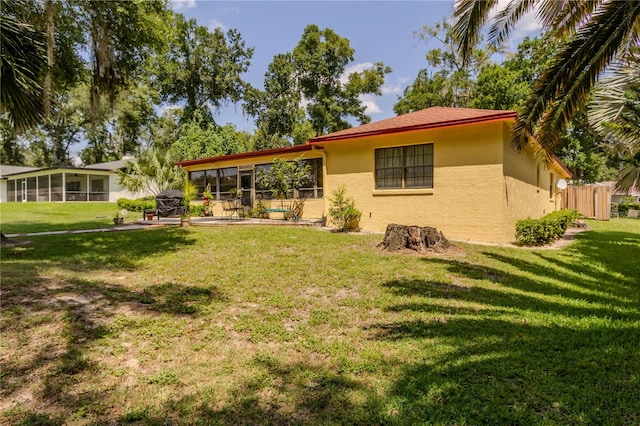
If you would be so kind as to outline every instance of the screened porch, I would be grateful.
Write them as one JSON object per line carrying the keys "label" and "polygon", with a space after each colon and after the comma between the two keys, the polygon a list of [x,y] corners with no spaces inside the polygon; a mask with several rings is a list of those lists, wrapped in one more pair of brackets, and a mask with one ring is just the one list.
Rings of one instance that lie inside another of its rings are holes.
{"label": "screened porch", "polygon": [[8,178],[7,183],[7,202],[52,202],[75,201],[85,202],[90,201],[109,201],[109,174],[86,173],[73,171],[73,173],[67,172],[61,172],[14,178]]}

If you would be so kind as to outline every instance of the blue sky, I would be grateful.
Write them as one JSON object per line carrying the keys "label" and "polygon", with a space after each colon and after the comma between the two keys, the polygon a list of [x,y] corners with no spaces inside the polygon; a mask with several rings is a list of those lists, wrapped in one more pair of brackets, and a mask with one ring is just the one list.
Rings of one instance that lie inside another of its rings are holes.
{"label": "blue sky", "polygon": [[[348,39],[355,52],[355,59],[350,70],[360,70],[368,64],[382,62],[392,68],[392,73],[387,75],[381,96],[366,96],[362,101],[367,107],[367,113],[376,121],[395,116],[393,107],[406,86],[412,83],[420,70],[426,66],[425,54],[430,50],[441,46],[436,40],[426,44],[414,36],[425,25],[432,25],[444,18],[451,20],[454,4],[453,0],[387,1],[227,1],[202,0],[170,0],[173,9],[209,28],[238,29],[247,46],[255,48],[249,71],[242,77],[256,87],[263,88],[264,73],[276,54],[291,52],[299,41],[306,25],[315,24],[322,28],[331,28],[339,35]],[[230,104],[213,115],[218,124],[233,123],[237,129],[252,132],[255,128],[252,118],[243,116],[241,104]],[[523,18],[512,33],[509,43],[511,50],[526,36],[536,35],[540,28],[532,14]],[[497,10],[502,9],[510,0],[499,0]],[[73,147],[74,155],[84,148],[84,143]]]}
{"label": "blue sky", "polygon": [[[321,28],[331,28],[339,35],[348,39],[355,50],[355,58],[352,70],[359,70],[374,62],[382,62],[391,67],[393,72],[387,75],[382,96],[367,96],[362,99],[373,122],[394,116],[393,107],[404,88],[414,80],[419,70],[426,66],[425,55],[428,50],[438,47],[438,42],[433,41],[428,45],[414,36],[425,24],[432,25],[443,18],[451,19],[454,1],[241,1],[171,0],[174,10],[196,19],[199,24],[211,28],[238,29],[246,45],[255,48],[250,69],[244,76],[245,80],[262,89],[265,71],[275,55],[292,51],[300,39],[305,27],[310,24],[315,24]],[[241,106],[231,104],[214,117],[219,124],[231,122],[240,130],[252,131],[254,127],[252,118],[243,116]],[[524,19],[515,35],[517,39],[536,30],[536,24],[531,20]]]}

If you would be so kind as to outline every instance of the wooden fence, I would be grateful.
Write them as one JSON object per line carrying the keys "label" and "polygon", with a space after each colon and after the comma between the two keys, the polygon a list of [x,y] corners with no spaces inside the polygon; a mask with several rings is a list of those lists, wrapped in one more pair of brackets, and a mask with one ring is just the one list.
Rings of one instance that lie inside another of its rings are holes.
{"label": "wooden fence", "polygon": [[610,220],[611,216],[611,187],[602,185],[592,185],[576,186],[570,185],[562,193],[562,209],[575,209],[581,214],[589,218],[594,218],[597,220]]}

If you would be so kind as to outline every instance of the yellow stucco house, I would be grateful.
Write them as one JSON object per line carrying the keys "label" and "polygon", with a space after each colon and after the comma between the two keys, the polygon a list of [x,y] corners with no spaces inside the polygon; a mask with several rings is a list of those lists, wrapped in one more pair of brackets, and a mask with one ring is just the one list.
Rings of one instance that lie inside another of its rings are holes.
{"label": "yellow stucco house", "polygon": [[303,190],[306,200],[303,217],[320,218],[327,215],[333,191],[343,184],[362,214],[360,226],[364,231],[383,232],[390,223],[437,227],[449,239],[501,243],[514,241],[515,221],[528,217],[537,218],[560,208],[560,194],[556,187],[557,180],[570,178],[570,172],[556,159],[548,166],[538,164],[529,148],[518,152],[511,147],[511,135],[516,116],[516,112],[457,108],[434,107],[325,135],[309,140],[306,145],[179,162],[189,173],[189,178],[202,192],[208,183],[216,200],[224,199],[231,188],[240,188],[247,203],[252,206],[261,198],[267,205],[276,201],[265,201],[266,189],[255,184],[256,170],[269,167],[274,157],[294,159],[302,155],[312,168],[314,182]]}

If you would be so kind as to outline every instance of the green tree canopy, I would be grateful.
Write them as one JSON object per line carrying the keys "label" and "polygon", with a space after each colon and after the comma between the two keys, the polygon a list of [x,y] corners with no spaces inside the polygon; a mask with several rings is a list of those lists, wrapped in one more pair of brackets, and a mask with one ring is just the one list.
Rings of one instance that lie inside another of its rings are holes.
{"label": "green tree canopy", "polygon": [[174,14],[172,18],[168,49],[165,54],[156,56],[154,67],[159,88],[163,101],[173,104],[184,103],[183,121],[187,122],[192,119],[196,111],[200,111],[201,116],[205,121],[213,122],[210,107],[217,108],[230,101],[236,102],[242,99],[245,91],[249,86],[240,76],[248,69],[254,48],[246,48],[238,30],[230,30],[225,34],[218,27],[212,32],[205,26],[197,25],[195,19],[186,19],[180,14]]}
{"label": "green tree canopy", "polygon": [[453,39],[451,26],[444,18],[433,26],[425,25],[422,29],[414,34],[418,39],[428,43],[434,40],[438,42],[439,47],[429,50],[425,56],[427,68],[421,69],[413,83],[406,87],[403,94],[394,106],[394,110],[398,115],[434,106],[468,107],[472,101],[475,85],[474,79],[484,65],[489,64],[491,51],[478,45],[474,47],[468,61],[460,54]]}
{"label": "green tree canopy", "polygon": [[392,70],[380,62],[373,64],[361,71],[348,72],[348,65],[354,61],[354,50],[350,45],[349,40],[340,36],[330,29],[321,29],[316,25],[309,25],[305,29],[299,42],[292,52],[275,56],[265,75],[264,91],[253,89],[245,110],[256,117],[256,125],[263,134],[286,138],[297,143],[301,143],[314,136],[350,127],[349,119],[354,118],[361,123],[367,123],[371,119],[366,113],[366,108],[358,97],[367,94],[375,94],[380,95],[385,75]]}
{"label": "green tree canopy", "polygon": [[354,116],[360,123],[368,123],[372,119],[365,113],[366,107],[358,100],[359,95],[370,94],[380,95],[385,75],[391,72],[391,68],[380,62],[375,63],[368,69],[358,72],[352,72],[346,75],[347,81],[343,81],[347,65],[353,61],[355,50],[351,47],[348,39],[340,36],[329,28],[322,30],[317,25],[307,25],[299,42],[293,52],[294,63],[296,67],[299,86],[303,97],[307,103],[306,110],[316,136],[351,127],[347,119]]}
{"label": "green tree canopy", "polygon": [[192,119],[181,126],[178,139],[171,146],[171,150],[177,161],[182,160],[212,157],[245,152],[253,148],[251,137],[247,134],[237,131],[233,125],[229,124],[219,127],[212,123],[205,121],[200,111],[196,111]]}

